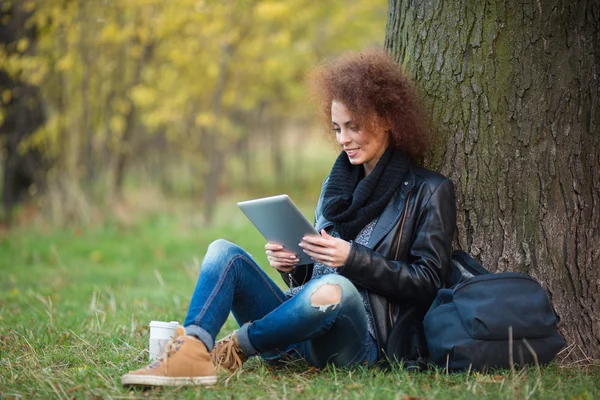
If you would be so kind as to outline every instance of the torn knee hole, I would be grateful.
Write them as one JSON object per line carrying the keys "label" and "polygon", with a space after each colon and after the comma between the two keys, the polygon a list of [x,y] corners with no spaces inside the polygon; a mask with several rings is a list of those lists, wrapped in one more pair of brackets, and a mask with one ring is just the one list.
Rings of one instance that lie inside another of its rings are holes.
{"label": "torn knee hole", "polygon": [[314,291],[311,296],[311,305],[312,305],[318,308],[322,311],[326,311],[329,306],[333,306],[333,308],[340,303],[341,299],[341,289],[339,285],[335,284],[325,284]]}

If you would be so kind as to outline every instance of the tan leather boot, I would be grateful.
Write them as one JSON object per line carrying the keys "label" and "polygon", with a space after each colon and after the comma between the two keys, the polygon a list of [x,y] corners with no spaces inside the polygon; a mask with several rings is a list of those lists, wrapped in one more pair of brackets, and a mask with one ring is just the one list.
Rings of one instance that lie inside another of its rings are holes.
{"label": "tan leather boot", "polygon": [[184,327],[177,327],[175,334],[175,338],[166,345],[164,354],[157,360],[146,367],[130,372],[122,376],[121,381],[122,385],[167,386],[196,385],[214,385],[217,381],[217,376],[211,359],[211,355],[204,344],[195,337],[186,335]]}

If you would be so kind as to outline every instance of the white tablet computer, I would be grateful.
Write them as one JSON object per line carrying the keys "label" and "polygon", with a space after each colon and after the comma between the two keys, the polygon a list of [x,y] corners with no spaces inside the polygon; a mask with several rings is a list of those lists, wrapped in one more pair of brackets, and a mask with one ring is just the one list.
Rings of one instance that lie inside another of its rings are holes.
{"label": "white tablet computer", "polygon": [[284,194],[276,196],[257,199],[237,203],[239,207],[261,233],[267,241],[279,243],[283,245],[285,249],[296,254],[299,259],[299,265],[308,264],[315,262],[297,245],[305,235],[310,234],[318,235],[317,231],[287,195]]}

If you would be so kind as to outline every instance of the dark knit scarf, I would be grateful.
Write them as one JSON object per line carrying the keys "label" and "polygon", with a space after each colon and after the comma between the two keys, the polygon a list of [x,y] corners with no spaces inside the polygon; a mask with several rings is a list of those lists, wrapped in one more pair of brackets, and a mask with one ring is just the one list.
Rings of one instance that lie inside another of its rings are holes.
{"label": "dark knit scarf", "polygon": [[410,161],[409,157],[404,153],[389,146],[379,160],[376,166],[370,174],[364,178],[364,166],[351,164],[345,152],[340,154],[333,166],[325,189],[322,207],[324,217],[333,223],[336,230],[344,240],[353,240],[366,225],[379,216],[400,186],[409,167]]}

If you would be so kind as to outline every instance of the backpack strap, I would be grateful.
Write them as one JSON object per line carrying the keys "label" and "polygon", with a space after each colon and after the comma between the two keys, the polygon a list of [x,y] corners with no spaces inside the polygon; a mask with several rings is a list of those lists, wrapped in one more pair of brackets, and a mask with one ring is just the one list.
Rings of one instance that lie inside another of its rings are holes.
{"label": "backpack strap", "polygon": [[464,268],[474,276],[481,275],[489,274],[491,273],[487,270],[469,254],[462,250],[454,250],[452,253],[452,259],[456,261]]}
{"label": "backpack strap", "polygon": [[450,272],[446,284],[447,287],[453,287],[475,276],[489,274],[487,270],[469,254],[462,250],[454,250],[452,253],[452,258],[450,266]]}

